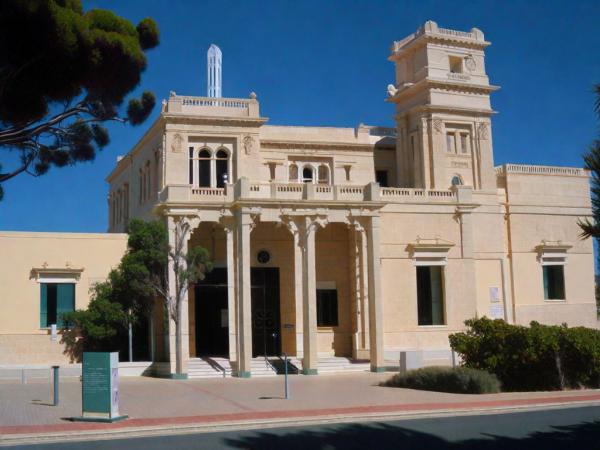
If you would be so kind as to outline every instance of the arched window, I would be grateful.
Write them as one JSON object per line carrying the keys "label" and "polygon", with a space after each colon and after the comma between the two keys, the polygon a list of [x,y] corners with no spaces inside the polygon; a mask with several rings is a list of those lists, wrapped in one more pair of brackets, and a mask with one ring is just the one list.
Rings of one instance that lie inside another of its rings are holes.
{"label": "arched window", "polygon": [[320,165],[318,168],[318,183],[323,184],[329,184],[329,171],[327,166],[325,165]]}
{"label": "arched window", "polygon": [[289,181],[292,182],[298,182],[298,166],[295,164],[291,164],[289,167]]}
{"label": "arched window", "polygon": [[459,186],[463,184],[461,177],[457,175],[454,175],[451,181],[451,185],[454,186]]}
{"label": "arched window", "polygon": [[199,167],[198,171],[199,177],[198,182],[198,186],[203,187],[211,187],[211,155],[210,151],[206,149],[201,149],[198,155],[199,159]]}
{"label": "arched window", "polygon": [[302,182],[307,183],[312,183],[314,178],[314,171],[312,167],[313,166],[306,166],[303,168],[302,175]]}
{"label": "arched window", "polygon": [[228,172],[229,156],[228,152],[222,149],[219,149],[216,154],[216,187],[222,188],[228,182],[229,176]]}

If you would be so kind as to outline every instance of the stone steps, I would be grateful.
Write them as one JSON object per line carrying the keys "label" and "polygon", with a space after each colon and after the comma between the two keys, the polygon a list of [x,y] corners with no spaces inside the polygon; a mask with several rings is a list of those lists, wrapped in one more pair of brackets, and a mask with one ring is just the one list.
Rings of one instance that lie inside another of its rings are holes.
{"label": "stone steps", "polygon": [[[206,357],[204,358],[190,358],[188,365],[188,378],[218,378],[231,377],[233,371],[229,359],[222,357]],[[368,361],[358,361],[345,357],[326,357],[319,358],[318,367],[318,374],[333,374],[367,372],[371,369]],[[267,364],[262,356],[251,360],[251,371],[252,377],[260,377],[277,376],[277,371],[272,364]],[[291,357],[288,362],[295,366],[301,373],[302,367],[302,363],[300,359],[295,357]],[[291,366],[289,374],[293,373]]]}
{"label": "stone steps", "polygon": [[257,377],[278,376],[276,371],[271,364],[267,364],[264,358],[253,358],[251,361],[251,377]]}
{"label": "stone steps", "polygon": [[[366,372],[370,371],[370,363],[367,361],[360,361],[345,357],[323,357],[318,360],[318,374],[341,373],[347,373]],[[302,370],[302,363],[300,359],[295,357],[290,358],[290,362],[295,365],[298,369]]]}
{"label": "stone steps", "polygon": [[[210,358],[190,358],[188,365],[188,378],[192,379],[205,378],[223,378],[224,376],[223,369],[219,368]],[[231,376],[231,369],[228,375],[225,371],[225,376]]]}

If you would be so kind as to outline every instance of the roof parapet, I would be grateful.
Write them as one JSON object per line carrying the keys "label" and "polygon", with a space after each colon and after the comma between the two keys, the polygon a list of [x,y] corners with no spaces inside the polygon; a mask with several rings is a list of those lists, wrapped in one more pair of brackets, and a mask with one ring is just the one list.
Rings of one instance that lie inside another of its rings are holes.
{"label": "roof parapet", "polygon": [[462,31],[443,28],[439,27],[437,23],[431,20],[428,20],[413,33],[401,40],[396,41],[392,44],[391,51],[392,55],[401,51],[411,42],[422,36],[430,36],[435,38],[462,42],[479,45],[486,48],[490,43],[484,40],[484,34],[479,28],[473,28],[469,31]]}

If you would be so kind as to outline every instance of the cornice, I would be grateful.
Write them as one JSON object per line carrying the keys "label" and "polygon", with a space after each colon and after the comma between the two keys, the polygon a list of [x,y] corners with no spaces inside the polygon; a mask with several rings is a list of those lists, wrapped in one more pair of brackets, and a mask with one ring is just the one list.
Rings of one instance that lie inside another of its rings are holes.
{"label": "cornice", "polygon": [[443,105],[418,105],[402,111],[395,115],[395,120],[398,120],[413,112],[431,112],[455,114],[460,114],[471,115],[476,114],[489,117],[497,113],[497,111],[490,109],[467,108]]}
{"label": "cornice", "polygon": [[387,60],[394,61],[415,50],[430,43],[438,44],[459,43],[460,47],[478,50],[482,51],[492,43],[488,41],[480,41],[455,35],[424,33],[414,37],[411,41],[406,43],[403,47],[391,54]]}
{"label": "cornice", "polygon": [[162,113],[163,116],[167,122],[174,122],[195,124],[214,125],[232,126],[251,127],[259,127],[265,124],[269,119],[265,117],[254,118],[250,117],[238,117],[216,116],[204,116],[176,113]]}
{"label": "cornice", "polygon": [[490,85],[482,85],[461,81],[449,80],[443,79],[425,78],[414,84],[408,85],[403,89],[400,89],[395,95],[386,99],[387,102],[394,103],[399,103],[405,100],[405,98],[414,95],[419,92],[429,88],[430,89],[444,90],[450,92],[470,93],[487,95],[500,89],[500,86]]}
{"label": "cornice", "polygon": [[284,148],[288,149],[292,148],[305,149],[313,149],[318,148],[320,149],[339,150],[373,151],[377,143],[342,143],[320,142],[295,141],[277,140],[261,140],[260,145],[266,148]]}
{"label": "cornice", "polygon": [[153,135],[159,125],[164,125],[163,114],[161,114],[152,124],[136,144],[132,147],[133,148],[119,160],[116,165],[106,177],[105,181],[109,183],[118,175],[119,175],[124,168],[131,164],[131,160],[150,139]]}

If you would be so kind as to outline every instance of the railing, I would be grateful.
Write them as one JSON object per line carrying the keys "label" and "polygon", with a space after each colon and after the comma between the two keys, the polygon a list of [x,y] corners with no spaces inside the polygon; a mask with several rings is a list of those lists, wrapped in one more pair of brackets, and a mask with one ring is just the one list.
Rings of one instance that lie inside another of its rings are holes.
{"label": "railing", "polygon": [[218,99],[207,97],[182,97],[182,106],[209,106],[233,108],[247,108],[250,102],[244,99]]}
{"label": "railing", "polygon": [[448,79],[453,80],[463,81],[467,81],[471,79],[470,75],[466,74],[458,73],[448,72],[447,77],[448,75]]}
{"label": "railing", "polygon": [[259,118],[259,104],[255,97],[247,99],[233,98],[191,97],[193,96],[180,96],[175,94],[170,96],[167,104],[163,108],[163,112],[172,113],[182,113],[194,115],[236,117],[240,117]]}
{"label": "railing", "polygon": [[496,174],[500,176],[504,176],[508,173],[519,174],[542,175],[554,175],[587,177],[588,173],[586,169],[581,168],[567,167],[541,166],[536,165],[504,164],[506,165],[499,166],[495,168]]}
{"label": "railing", "polygon": [[441,201],[445,202],[450,201],[455,201],[456,195],[454,191],[446,190],[429,190],[406,188],[381,188],[380,193],[382,201],[393,201],[414,200],[423,201],[427,198],[427,201]]}
{"label": "railing", "polygon": [[470,32],[467,32],[449,29],[443,28],[437,28],[439,29],[437,31],[441,34],[450,35],[463,38],[474,39],[476,38],[474,34]]}
{"label": "railing", "polygon": [[[194,187],[187,185],[169,185],[161,193],[161,201],[199,201],[207,203],[226,203],[233,202],[237,198],[252,199],[293,200],[291,201],[308,200],[359,202],[372,200],[396,203],[426,202],[456,202],[456,193],[452,190],[432,190],[408,188],[378,188],[376,184],[364,186],[332,185],[293,183],[254,182],[247,183],[245,188],[229,185],[225,188],[203,187]],[[234,189],[237,193],[234,197]]]}
{"label": "railing", "polygon": [[225,197],[225,192],[224,188],[197,187],[192,187],[191,191],[192,195],[200,196],[215,197]]}

